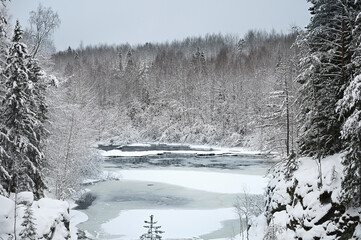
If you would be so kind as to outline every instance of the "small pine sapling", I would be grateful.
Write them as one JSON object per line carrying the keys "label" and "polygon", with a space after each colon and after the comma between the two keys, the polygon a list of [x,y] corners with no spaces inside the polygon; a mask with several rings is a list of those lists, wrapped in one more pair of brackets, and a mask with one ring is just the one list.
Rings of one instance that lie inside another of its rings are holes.
{"label": "small pine sapling", "polygon": [[157,222],[154,222],[153,219],[153,215],[150,216],[150,221],[143,221],[147,224],[149,225],[143,227],[149,230],[144,234],[140,236],[140,239],[143,240],[161,240],[162,238],[161,234],[162,234],[165,232],[160,230],[161,226],[156,226]]}
{"label": "small pine sapling", "polygon": [[35,218],[33,216],[33,212],[31,208],[31,206],[27,206],[25,210],[25,215],[24,213],[23,219],[24,219],[21,225],[22,226],[25,228],[19,234],[21,240],[35,240],[37,239],[36,234],[36,228],[34,222]]}

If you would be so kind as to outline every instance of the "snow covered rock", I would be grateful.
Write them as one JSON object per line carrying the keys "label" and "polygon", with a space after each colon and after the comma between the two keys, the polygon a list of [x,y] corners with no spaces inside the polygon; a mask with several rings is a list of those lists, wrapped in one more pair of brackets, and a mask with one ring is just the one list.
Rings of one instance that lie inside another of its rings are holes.
{"label": "snow covered rock", "polygon": [[17,194],[17,200],[18,204],[30,205],[30,207],[33,203],[34,199],[34,194],[33,196],[32,192],[21,192]]}
{"label": "snow covered rock", "polygon": [[13,224],[14,206],[14,202],[11,200],[2,196],[0,196],[0,227],[0,238],[7,239],[6,237],[2,237],[7,234],[5,233],[10,233],[13,229]]}
{"label": "snow covered rock", "polygon": [[[36,231],[37,239],[44,239],[62,240],[70,238],[69,229],[69,207],[67,202],[57,200],[48,198],[43,198],[37,201],[33,201],[34,197],[31,192],[24,192],[17,194],[16,217],[16,230],[17,236],[25,228],[22,226],[24,214],[27,207],[31,208],[34,220],[34,224]],[[13,236],[14,230],[15,206],[14,200],[1,196],[0,197],[0,239],[9,239]]]}
{"label": "snow covered rock", "polygon": [[268,232],[270,228],[278,229],[277,239],[361,239],[360,229],[361,227],[361,209],[346,209],[339,201],[341,190],[341,183],[343,175],[342,154],[338,154],[322,159],[322,186],[319,185],[318,172],[318,167],[316,161],[311,158],[303,158],[299,159],[299,167],[289,179],[285,175],[285,167],[282,163],[276,167],[271,174],[272,178],[269,183],[267,190],[267,202],[266,211],[268,227],[263,231]]}

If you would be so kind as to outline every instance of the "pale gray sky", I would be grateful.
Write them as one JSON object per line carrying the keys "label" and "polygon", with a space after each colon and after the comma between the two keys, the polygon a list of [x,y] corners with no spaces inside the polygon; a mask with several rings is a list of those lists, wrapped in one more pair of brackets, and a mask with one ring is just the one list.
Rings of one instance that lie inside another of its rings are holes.
{"label": "pale gray sky", "polygon": [[203,36],[207,33],[230,33],[242,36],[250,29],[269,30],[288,32],[291,25],[304,27],[308,24],[310,17],[308,10],[309,5],[306,0],[12,0],[7,4],[14,21],[18,18],[23,27],[28,25],[29,12],[36,9],[40,1],[45,6],[50,7],[59,14],[62,22],[60,28],[54,33],[54,41],[58,50],[64,50],[69,46],[77,48],[82,40],[85,46],[90,44],[95,45],[102,43],[113,44],[129,43],[134,44],[150,42],[162,42],[176,40],[181,40],[189,36]]}

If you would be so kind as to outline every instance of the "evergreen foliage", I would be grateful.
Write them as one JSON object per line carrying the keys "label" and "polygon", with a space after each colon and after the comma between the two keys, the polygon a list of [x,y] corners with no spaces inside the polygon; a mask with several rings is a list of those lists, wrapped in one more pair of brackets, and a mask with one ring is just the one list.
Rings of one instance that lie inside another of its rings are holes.
{"label": "evergreen foliage", "polygon": [[161,234],[165,232],[160,230],[161,226],[156,226],[157,222],[153,221],[153,215],[150,216],[150,221],[144,221],[147,225],[143,227],[147,229],[147,233],[146,233],[140,236],[140,239],[143,240],[161,240],[162,238]]}
{"label": "evergreen foliage", "polygon": [[352,56],[352,69],[354,69],[353,79],[351,76],[351,80],[344,92],[344,96],[338,103],[338,109],[337,109],[341,116],[347,116],[342,127],[341,135],[346,153],[343,162],[345,167],[344,170],[345,176],[342,183],[343,194],[342,195],[342,199],[345,204],[350,207],[361,207],[361,9],[359,7],[354,31],[353,30],[354,42],[354,52]]}
{"label": "evergreen foliage", "polygon": [[45,105],[42,96],[42,88],[40,84],[40,69],[27,53],[27,49],[25,44],[21,43],[22,33],[18,20],[15,27],[14,34],[7,58],[6,59],[7,65],[3,73],[5,77],[4,86],[4,97],[2,101],[1,113],[3,120],[0,131],[0,141],[3,151],[1,151],[2,165],[2,173],[0,181],[8,192],[27,191],[32,191],[37,199],[41,197],[45,186],[42,175],[43,155],[41,148],[41,138],[44,131],[43,124],[45,120]]}
{"label": "evergreen foliage", "polygon": [[[2,9],[0,6],[0,102],[3,98],[5,94],[5,88],[4,84],[5,80],[4,69],[6,66],[6,55],[8,47],[10,43],[10,41],[7,35],[6,29],[7,25],[7,16],[5,16],[5,1],[3,0],[0,2],[4,5]],[[5,154],[5,150],[3,146],[0,143],[0,195],[7,195],[7,191],[3,188],[4,183],[2,179],[9,178],[7,170],[4,167],[4,160],[1,156]],[[0,118],[0,129],[2,125],[3,127],[3,118]],[[0,106],[0,112],[2,112],[3,107],[1,103]]]}
{"label": "evergreen foliage", "polygon": [[23,217],[23,221],[21,225],[22,226],[25,228],[20,232],[20,239],[23,240],[34,240],[38,239],[36,236],[36,228],[34,222],[33,212],[31,208],[31,206],[27,206]]}
{"label": "evergreen foliage", "polygon": [[360,153],[360,129],[359,125],[360,119],[360,80],[359,76],[360,72],[360,29],[359,24],[360,4],[354,1],[345,0],[341,1],[334,0],[330,1],[320,0],[314,0],[310,9],[313,16],[305,34],[299,38],[298,43],[301,47],[301,74],[297,77],[302,86],[300,90],[301,122],[300,151],[302,155],[315,157],[319,163],[320,176],[322,175],[321,168],[321,158],[334,154],[346,149],[347,153],[344,160],[345,170],[345,177],[342,185],[344,193],[344,202],[353,206],[361,206],[361,191],[360,186],[361,180]]}
{"label": "evergreen foliage", "polygon": [[349,73],[345,70],[350,61],[350,53],[348,50],[350,44],[351,28],[351,20],[342,15],[345,7],[341,1],[335,0],[330,1],[318,0],[314,0],[310,9],[312,16],[311,21],[307,27],[307,33],[298,41],[302,49],[301,66],[301,73],[298,77],[298,81],[302,84],[300,91],[301,113],[302,123],[300,141],[300,150],[303,155],[316,157],[320,159],[328,155],[336,153],[341,150],[341,143],[339,140],[340,135],[341,123],[335,113],[336,104],[342,94],[342,90]]}
{"label": "evergreen foliage", "polygon": [[361,207],[361,75],[357,75],[346,89],[344,97],[339,103],[342,108],[341,112],[346,111],[350,113],[342,128],[342,137],[346,150],[346,154],[343,163],[345,167],[345,176],[342,183],[343,193],[342,197],[344,201],[348,206],[357,207]]}

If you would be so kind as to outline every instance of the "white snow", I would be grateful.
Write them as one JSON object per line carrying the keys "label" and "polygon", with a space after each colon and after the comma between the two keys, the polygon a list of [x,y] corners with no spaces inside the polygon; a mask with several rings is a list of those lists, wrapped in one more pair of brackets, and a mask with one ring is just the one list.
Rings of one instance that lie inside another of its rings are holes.
{"label": "white snow", "polygon": [[69,206],[67,202],[62,201],[49,198],[43,198],[38,201],[34,202],[32,207],[34,212],[34,216],[36,224],[38,234],[41,235],[48,233],[50,228],[54,226],[59,232],[58,234],[60,240],[62,236],[66,236],[68,233],[64,225],[59,223],[63,220],[69,220],[68,211]]}
{"label": "white snow", "polygon": [[118,239],[139,239],[140,235],[146,232],[146,230],[143,226],[144,224],[144,220],[149,220],[149,215],[154,215],[154,220],[158,222],[157,225],[163,227],[160,229],[166,231],[162,235],[164,239],[170,239],[199,237],[205,233],[209,233],[222,227],[221,221],[232,219],[238,219],[233,208],[222,208],[224,209],[202,210],[169,210],[147,209],[148,210],[141,209],[122,211],[118,217],[106,223],[102,224],[102,228],[106,233],[114,235],[125,235]]}
{"label": "white snow", "polygon": [[140,147],[151,147],[151,144],[143,143],[130,143],[132,144],[128,144],[127,146]]}
{"label": "white snow", "polygon": [[14,201],[11,200],[0,195],[0,227],[0,238],[6,234],[7,233],[11,233],[13,230],[13,226],[14,208]]}
{"label": "white snow", "polygon": [[32,205],[33,201],[34,201],[34,197],[32,192],[21,192],[17,194],[17,202],[21,204]]}
{"label": "white snow", "polygon": [[81,212],[77,210],[70,210],[70,229],[71,239],[77,239],[77,230],[78,230],[76,226],[80,223],[84,222],[88,220],[88,216],[84,213]]}
{"label": "white snow", "polygon": [[[282,228],[282,233],[278,234],[278,239],[313,239],[317,238],[324,239],[334,239],[332,235],[327,234],[333,232],[340,226],[337,226],[338,222],[332,221],[332,219],[325,219],[319,223],[319,221],[327,215],[331,209],[333,203],[339,203],[341,187],[341,183],[343,175],[342,154],[337,154],[327,157],[321,160],[322,174],[322,187],[318,186],[319,181],[318,166],[316,160],[308,157],[299,159],[299,167],[288,181],[285,180],[282,166],[281,165],[273,171],[273,176],[268,186],[269,189],[273,189],[270,195],[270,206],[274,209],[279,209],[272,215],[272,222]],[[292,222],[296,223],[295,230],[287,229],[286,225]],[[351,216],[355,216],[359,215],[359,208],[356,212],[347,211]],[[360,237],[356,227],[355,236]],[[294,197],[291,202],[290,191]],[[287,209],[282,210],[281,206]],[[325,197],[328,193],[330,197]]]}
{"label": "white snow", "polygon": [[[158,155],[167,153],[178,154],[204,154],[225,155],[229,155],[252,154],[259,154],[262,152],[256,151],[252,151],[247,149],[241,148],[214,148],[210,146],[206,146],[190,145],[191,150],[160,150],[138,151],[124,151],[117,149],[107,151],[99,150],[101,154],[105,157],[136,157],[152,155]],[[150,146],[150,144],[131,144],[127,146]],[[171,145],[170,143],[166,145]]]}
{"label": "white snow", "polygon": [[235,194],[247,192],[250,194],[263,194],[268,182],[268,178],[255,175],[244,175],[225,172],[215,172],[175,170],[122,170],[118,172],[122,177],[123,180],[154,182],[166,183],[192,189],[210,192]]}
{"label": "white snow", "polygon": [[263,240],[264,234],[265,229],[267,225],[267,221],[266,217],[262,214],[252,219],[252,224],[250,229],[249,230],[249,239],[254,240]]}
{"label": "white snow", "polygon": [[[69,233],[68,229],[66,229],[65,222],[69,220],[68,213],[68,203],[66,202],[48,198],[43,198],[37,201],[33,201],[34,198],[31,192],[18,193],[17,200],[18,198],[17,213],[17,225],[16,223],[17,235],[23,228],[21,225],[26,205],[30,205],[33,211],[33,215],[37,234],[39,236],[48,235],[53,227],[56,230],[52,239],[57,240],[63,240]],[[8,239],[9,235],[14,232],[14,207],[15,205],[13,200],[0,196],[0,239]]]}

